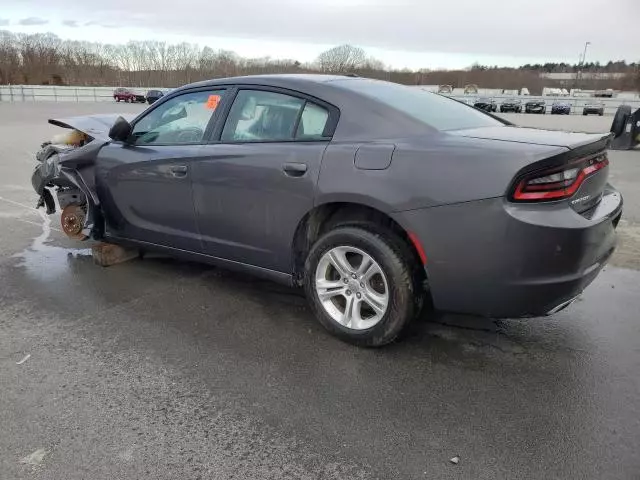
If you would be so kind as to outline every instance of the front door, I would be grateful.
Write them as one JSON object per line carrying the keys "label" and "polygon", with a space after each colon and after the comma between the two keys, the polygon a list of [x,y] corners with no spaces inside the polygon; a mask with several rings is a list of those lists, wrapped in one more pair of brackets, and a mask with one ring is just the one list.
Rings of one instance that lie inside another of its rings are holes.
{"label": "front door", "polygon": [[306,213],[313,208],[314,194],[323,154],[331,137],[325,128],[330,114],[327,108],[298,97],[266,90],[240,89],[232,105],[218,142],[203,146],[206,158],[193,164],[194,200],[205,253],[210,255],[285,273],[291,272],[292,241],[297,226]]}
{"label": "front door", "polygon": [[206,90],[187,93],[168,99],[134,122],[132,142],[107,144],[99,153],[96,164],[96,185],[106,219],[106,231],[107,235],[197,252],[202,252],[202,244],[198,230],[193,200],[192,180],[194,163],[203,158],[203,146],[223,91]]}

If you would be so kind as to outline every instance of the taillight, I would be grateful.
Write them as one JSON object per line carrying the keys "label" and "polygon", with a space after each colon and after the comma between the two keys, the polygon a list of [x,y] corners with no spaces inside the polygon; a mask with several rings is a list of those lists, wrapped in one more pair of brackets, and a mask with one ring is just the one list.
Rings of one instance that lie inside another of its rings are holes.
{"label": "taillight", "polygon": [[575,193],[586,178],[609,164],[606,152],[601,154],[572,162],[561,168],[556,167],[545,171],[540,171],[527,175],[518,183],[512,196],[514,201],[534,201],[557,200],[570,197]]}

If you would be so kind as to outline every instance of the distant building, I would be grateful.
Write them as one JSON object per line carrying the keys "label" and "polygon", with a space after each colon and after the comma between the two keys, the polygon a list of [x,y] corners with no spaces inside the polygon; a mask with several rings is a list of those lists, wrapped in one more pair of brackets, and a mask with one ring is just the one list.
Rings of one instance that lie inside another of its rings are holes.
{"label": "distant building", "polygon": [[[579,77],[583,80],[616,80],[624,78],[627,74],[625,73],[590,72],[581,72]],[[540,73],[539,76],[550,80],[568,81],[575,80],[578,73],[576,72],[570,72],[566,73]]]}

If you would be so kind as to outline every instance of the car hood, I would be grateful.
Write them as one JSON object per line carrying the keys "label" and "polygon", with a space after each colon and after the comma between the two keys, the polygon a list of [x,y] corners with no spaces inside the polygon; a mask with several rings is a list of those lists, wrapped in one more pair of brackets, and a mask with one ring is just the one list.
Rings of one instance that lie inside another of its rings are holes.
{"label": "car hood", "polygon": [[97,114],[99,115],[82,116],[59,119],[48,119],[50,124],[65,128],[69,128],[78,130],[98,140],[106,141],[110,140],[108,134],[111,127],[118,117],[122,117],[129,121],[136,117],[132,114]]}
{"label": "car hood", "polygon": [[571,149],[575,149],[594,142],[606,142],[610,137],[611,133],[600,133],[596,134],[556,131],[513,126],[506,126],[502,127],[489,127],[452,131],[448,131],[449,134],[472,138],[541,145],[564,147]]}

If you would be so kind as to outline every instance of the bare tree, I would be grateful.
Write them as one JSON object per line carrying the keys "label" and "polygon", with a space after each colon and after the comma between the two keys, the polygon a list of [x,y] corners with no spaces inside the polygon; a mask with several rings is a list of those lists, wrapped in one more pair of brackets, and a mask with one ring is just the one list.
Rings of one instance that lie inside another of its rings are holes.
{"label": "bare tree", "polygon": [[365,51],[361,48],[345,44],[330,49],[320,54],[317,59],[317,63],[321,72],[332,73],[349,73],[362,68],[366,65],[367,57]]}
{"label": "bare tree", "polygon": [[[302,64],[294,60],[264,58],[242,58],[232,51],[216,50],[207,46],[203,48],[189,43],[173,44],[157,41],[135,41],[117,45],[63,40],[52,34],[17,34],[0,30],[0,84],[30,83],[35,84],[109,85],[140,87],[176,86],[202,79],[250,74],[287,73],[299,72],[356,73],[361,76],[382,79],[404,84],[449,84],[459,87],[472,83],[487,88],[520,88],[527,86],[531,92],[540,92],[544,86],[563,87],[562,82],[539,77],[540,72],[573,72],[578,66],[564,63],[549,63],[523,66],[519,68],[500,68],[476,64],[465,70],[395,70],[386,68],[379,60],[367,56],[363,49],[348,45],[342,45],[323,52],[313,64]],[[589,64],[582,66],[588,70],[625,74],[618,79],[596,78],[585,80],[584,88],[599,89],[640,89],[640,64],[621,61],[611,61],[605,64]]]}
{"label": "bare tree", "polygon": [[16,45],[16,35],[7,31],[0,31],[0,84],[8,84],[16,82],[20,66],[20,59]]}

